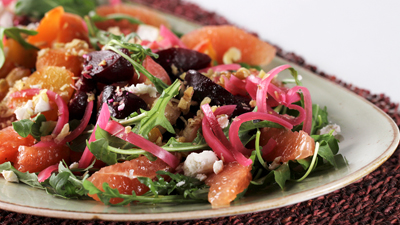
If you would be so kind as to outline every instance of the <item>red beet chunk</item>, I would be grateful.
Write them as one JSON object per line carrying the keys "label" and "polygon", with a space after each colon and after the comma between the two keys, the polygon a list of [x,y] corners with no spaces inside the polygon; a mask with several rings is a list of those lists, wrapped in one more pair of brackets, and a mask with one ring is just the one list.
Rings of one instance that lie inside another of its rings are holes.
{"label": "red beet chunk", "polygon": [[[163,50],[157,52],[158,58],[154,60],[163,67],[166,71],[170,77],[172,81],[176,79],[180,74],[187,71],[191,69],[198,70],[208,67],[210,65],[211,59],[208,55],[193,50],[181,48],[170,48]],[[174,72],[173,67],[177,69]]]}
{"label": "red beet chunk", "polygon": [[[88,79],[92,79],[98,82],[106,84],[111,84],[117,82],[129,80],[133,77],[134,71],[132,64],[127,60],[120,55],[112,51],[107,50],[105,51],[96,51],[89,53],[85,56],[84,66],[84,70],[82,73],[83,76]],[[125,54],[130,55],[127,49],[120,50]]]}

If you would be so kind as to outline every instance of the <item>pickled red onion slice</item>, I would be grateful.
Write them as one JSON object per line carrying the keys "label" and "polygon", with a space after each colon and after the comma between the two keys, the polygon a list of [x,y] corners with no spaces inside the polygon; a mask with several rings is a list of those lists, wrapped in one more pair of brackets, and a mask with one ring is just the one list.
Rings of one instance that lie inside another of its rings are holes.
{"label": "pickled red onion slice", "polygon": [[232,123],[229,130],[229,138],[231,142],[233,147],[238,151],[244,154],[251,154],[251,150],[244,147],[239,137],[239,129],[241,124],[248,121],[257,120],[265,120],[273,122],[281,125],[289,129],[293,128],[292,124],[291,124],[283,119],[278,117],[277,116],[265,113],[257,112],[249,112],[241,115],[235,118]]}
{"label": "pickled red onion slice", "polygon": [[[90,143],[96,140],[95,135],[95,134],[97,127],[100,127],[101,129],[105,129],[108,121],[110,117],[110,114],[107,103],[104,102],[101,109],[100,114],[97,120],[96,124],[90,137],[88,143]],[[90,151],[88,147],[86,147],[79,162],[79,168],[87,168],[93,160],[94,156]]]}
{"label": "pickled red onion slice", "polygon": [[181,48],[187,48],[183,43],[176,35],[163,25],[161,25],[160,28],[160,37],[161,35],[164,39],[159,42],[160,46],[165,47],[163,48],[175,47],[177,46]]}
{"label": "pickled red onion slice", "polygon": [[279,66],[269,71],[266,75],[267,77],[261,80],[261,81],[258,86],[258,88],[256,96],[256,100],[257,108],[258,112],[267,112],[267,105],[266,100],[268,88],[270,83],[275,76],[276,75],[280,72],[286,69],[292,67],[289,65],[281,65],[283,66]]}
{"label": "pickled red onion slice", "polygon": [[[58,135],[61,131],[65,124],[68,123],[69,117],[69,112],[68,108],[66,104],[60,96],[52,91],[48,90],[47,89],[46,93],[50,100],[56,103],[58,108],[58,118],[57,123],[52,133],[54,135]],[[25,89],[27,90],[23,90],[12,93],[11,96],[17,98],[27,96],[34,96],[40,93],[40,89]]]}
{"label": "pickled red onion slice", "polygon": [[53,172],[58,171],[58,164],[54,164],[56,165],[52,165],[41,171],[38,175],[38,181],[41,182],[42,182],[49,178]]}
{"label": "pickled red onion slice", "polygon": [[133,132],[126,133],[125,131],[125,127],[118,123],[118,122],[112,120],[110,121],[109,121],[105,129],[106,131],[115,136],[133,144],[134,145],[154,155],[165,162],[166,163],[173,168],[177,167],[179,163],[179,159],[175,156],[169,152],[162,148],[156,145],[150,141]]}
{"label": "pickled red onion slice", "polygon": [[203,118],[202,123],[202,128],[203,136],[210,147],[221,160],[222,158],[224,162],[231,162],[235,161],[235,159],[232,154],[220,141],[213,133],[209,124],[207,120]]}
{"label": "pickled red onion slice", "polygon": [[[205,104],[201,106],[201,107],[204,113],[204,117],[202,122],[204,123],[205,119],[208,124],[211,128],[211,132],[208,137],[210,137],[212,143],[213,138],[215,140],[213,141],[218,141],[218,146],[220,142],[223,146],[223,147],[225,151],[225,148],[231,152],[236,161],[240,164],[244,166],[247,166],[252,164],[252,160],[245,157],[242,153],[235,150],[223,132],[215,116],[215,115],[219,115],[213,113],[209,105]],[[219,111],[219,113],[225,110],[223,109]],[[206,138],[207,143],[210,145],[210,143],[209,143]],[[218,149],[222,147],[221,146],[215,148],[217,148]],[[213,147],[209,146],[214,150],[215,151]],[[204,129],[209,131],[209,129]],[[231,106],[228,107],[232,108]]]}
{"label": "pickled red onion slice", "polygon": [[64,143],[69,142],[70,142],[80,135],[87,126],[90,120],[91,115],[93,110],[93,105],[94,105],[93,101],[90,101],[87,106],[85,110],[85,112],[80,124],[67,136],[65,138],[63,141]]}

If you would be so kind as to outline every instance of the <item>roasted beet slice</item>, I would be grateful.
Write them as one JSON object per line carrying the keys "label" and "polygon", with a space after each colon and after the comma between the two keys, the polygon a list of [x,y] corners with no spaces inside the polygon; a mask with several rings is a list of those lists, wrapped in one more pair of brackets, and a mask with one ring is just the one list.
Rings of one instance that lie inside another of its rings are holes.
{"label": "roasted beet slice", "polygon": [[[117,82],[129,80],[134,76],[134,70],[132,64],[127,60],[120,55],[110,50],[104,51],[95,51],[88,53],[85,57],[84,66],[84,70],[82,74],[85,78],[90,79],[90,78],[98,82],[106,84],[111,84]],[[129,55],[129,52],[126,48],[121,50],[124,54]]]}
{"label": "roasted beet slice", "polygon": [[108,85],[104,87],[103,91],[100,96],[100,106],[104,102],[106,102],[109,108],[111,116],[112,116],[118,119],[122,119],[128,117],[131,113],[136,112],[140,113],[140,109],[148,110],[146,102],[138,96],[134,94],[127,91],[123,90],[123,88],[116,85]]}
{"label": "roasted beet slice", "polygon": [[163,50],[157,52],[158,58],[154,60],[159,64],[166,70],[170,77],[173,82],[182,72],[185,72],[191,69],[197,70],[205,68],[209,66],[212,59],[207,55],[193,50],[181,48],[170,48]]}
{"label": "roasted beet slice", "polygon": [[233,113],[232,117],[239,115],[243,113],[251,111],[251,107],[250,107],[249,103],[251,99],[241,96],[235,96],[233,95],[225,89],[197,71],[193,70],[189,70],[186,74],[185,79],[187,85],[193,87],[194,93],[191,99],[200,102],[206,97],[209,97],[211,100],[211,105],[237,105],[237,107]]}

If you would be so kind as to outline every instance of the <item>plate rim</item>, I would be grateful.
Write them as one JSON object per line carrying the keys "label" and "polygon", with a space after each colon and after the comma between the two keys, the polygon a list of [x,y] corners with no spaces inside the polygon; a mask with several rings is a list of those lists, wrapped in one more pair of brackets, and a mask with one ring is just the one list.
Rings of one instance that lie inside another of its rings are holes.
{"label": "plate rim", "polygon": [[[158,221],[181,220],[188,220],[219,217],[258,212],[266,210],[270,210],[302,202],[327,194],[344,187],[362,178],[372,172],[385,162],[395,151],[400,141],[399,127],[395,123],[392,118],[378,107],[367,100],[342,86],[331,81],[331,84],[346,91],[347,93],[357,97],[358,99],[371,106],[385,118],[391,126],[393,133],[393,137],[389,146],[376,158],[369,164],[364,166],[353,172],[341,178],[323,185],[282,197],[272,199],[254,203],[246,203],[241,205],[218,208],[182,212],[158,213],[137,213],[133,214],[123,213],[92,212],[70,211],[28,206],[9,202],[5,202],[0,199],[0,208],[6,210],[14,212],[39,216],[68,219],[93,220],[122,221]],[[328,80],[300,66],[294,64],[277,56],[275,58],[284,62],[291,64],[292,66],[307,70],[316,79]]]}

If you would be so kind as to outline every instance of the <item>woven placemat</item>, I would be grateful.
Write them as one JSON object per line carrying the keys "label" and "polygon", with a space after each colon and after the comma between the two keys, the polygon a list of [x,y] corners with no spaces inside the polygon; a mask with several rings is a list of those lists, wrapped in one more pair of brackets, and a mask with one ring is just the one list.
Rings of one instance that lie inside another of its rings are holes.
{"label": "woven placemat", "polygon": [[[214,224],[220,225],[225,224],[311,224],[400,224],[400,151],[399,146],[393,155],[381,166],[369,175],[346,187],[321,197],[290,206],[272,210],[235,216],[199,220],[185,221],[143,222],[123,222],[87,221],[57,219],[23,214],[0,210],[0,224],[25,224],[56,225],[60,224],[99,225],[105,224],[109,225],[130,224],[205,224],[209,225]],[[392,103],[389,98],[383,94],[372,94],[367,90],[355,87],[321,71],[315,66],[309,64],[301,57],[293,53],[286,52],[277,46],[277,55],[305,68],[350,90],[363,97],[380,108],[392,118],[400,127],[400,119],[399,104]],[[184,18],[205,25],[230,24],[226,19],[212,12],[207,11],[194,4],[177,0],[135,0],[135,1]]]}

